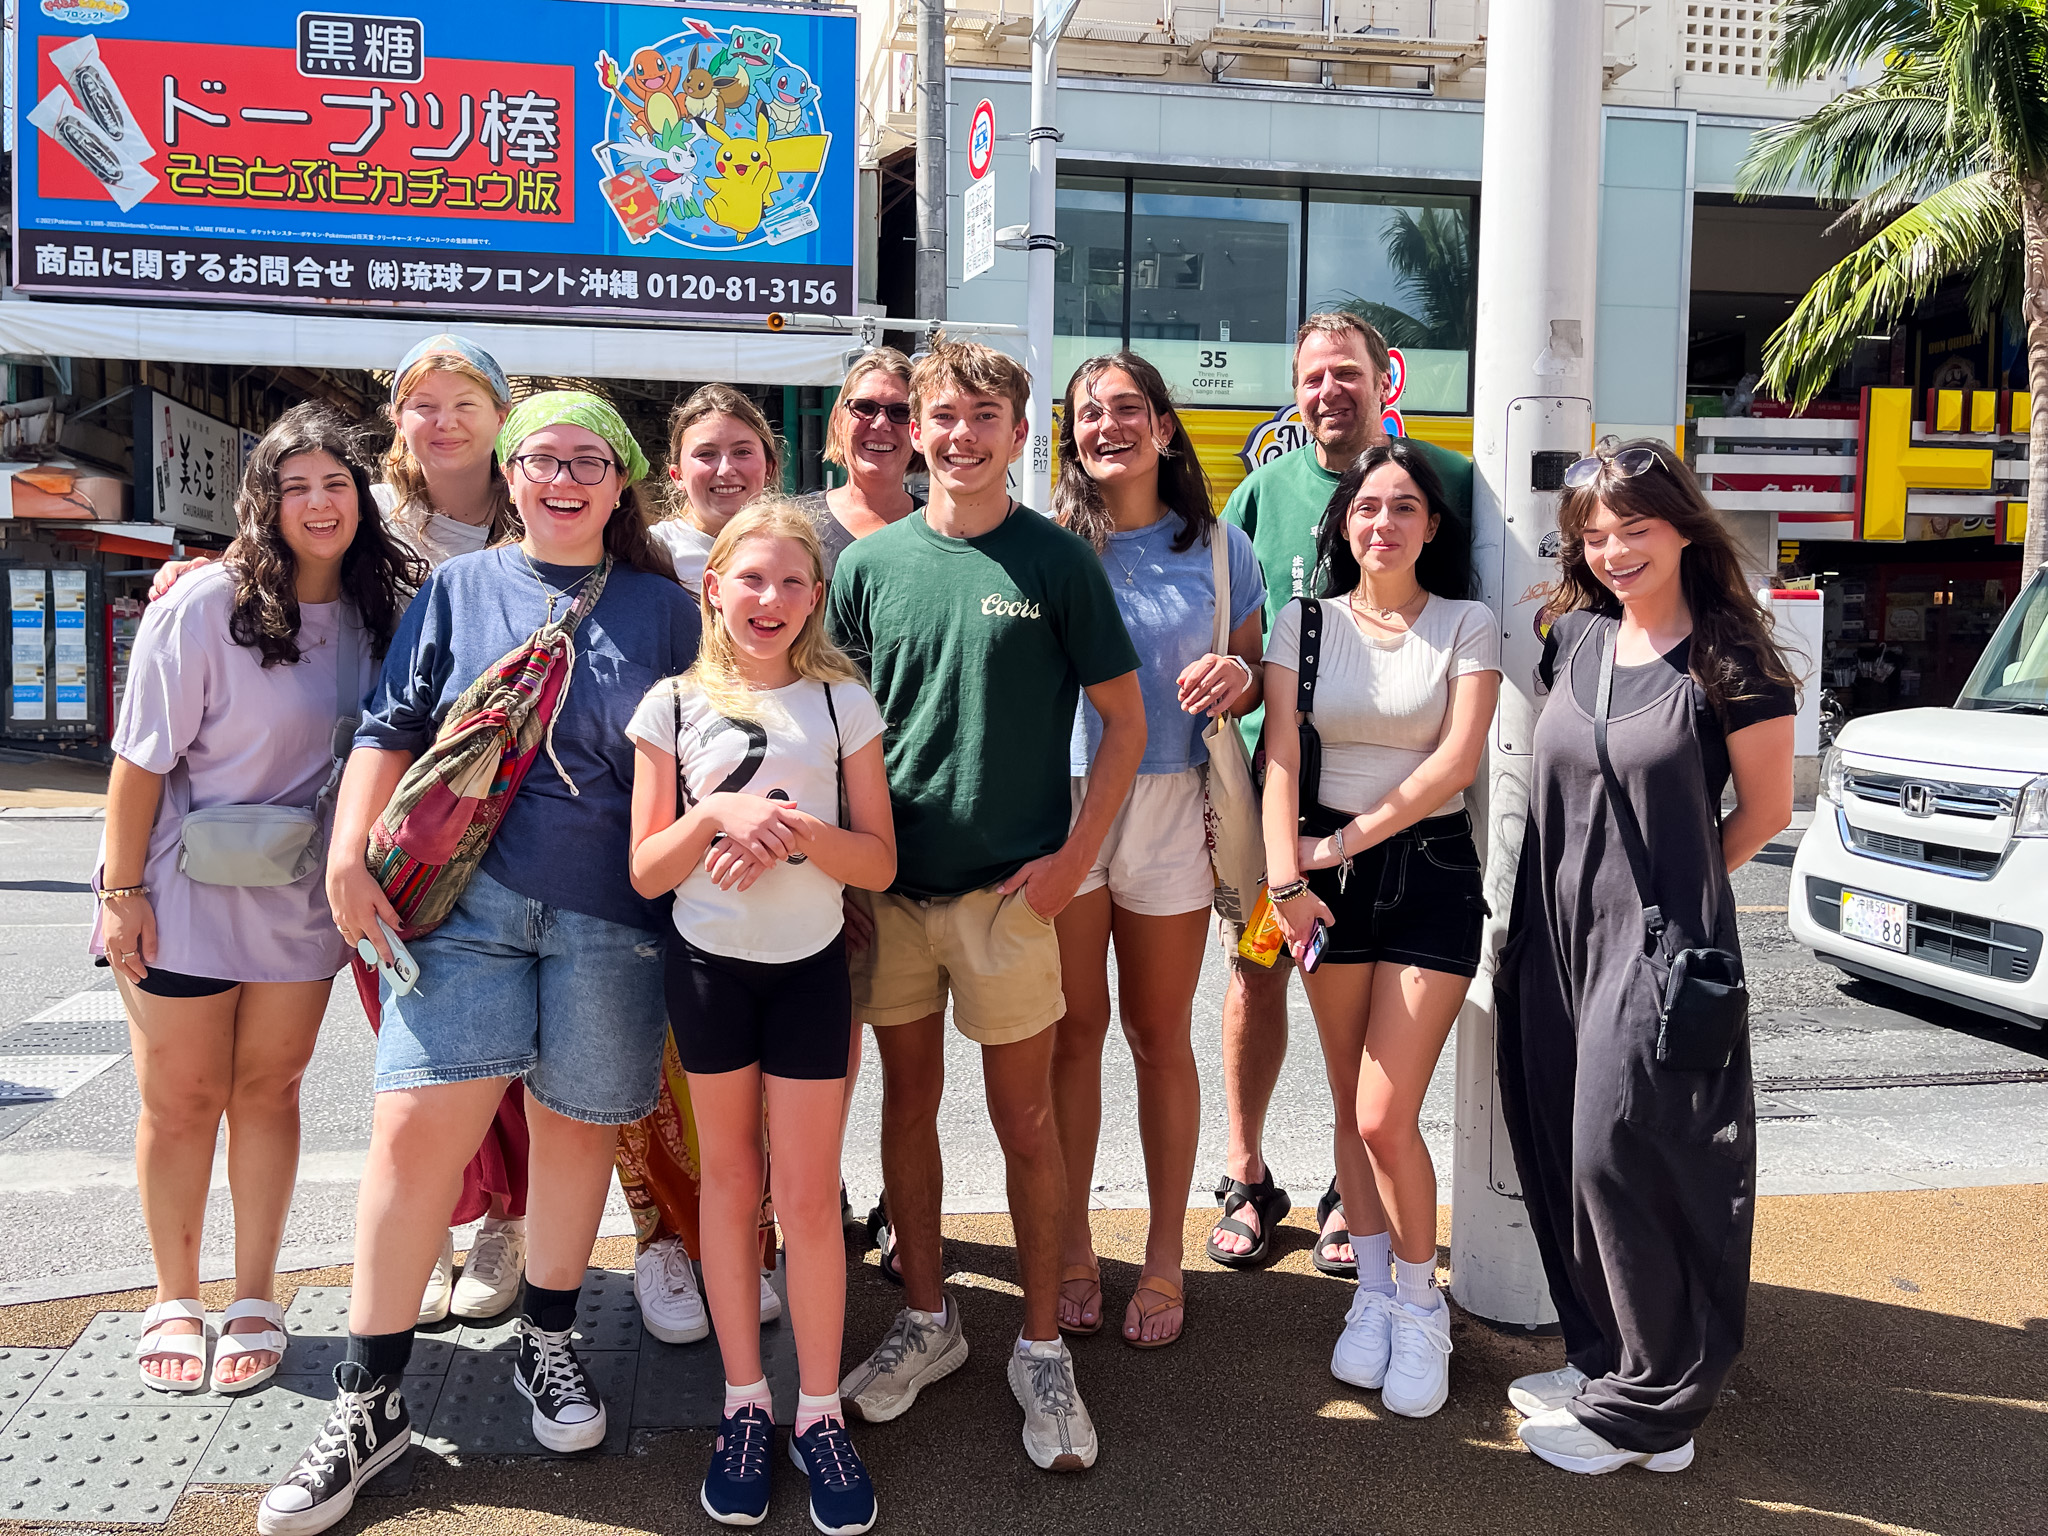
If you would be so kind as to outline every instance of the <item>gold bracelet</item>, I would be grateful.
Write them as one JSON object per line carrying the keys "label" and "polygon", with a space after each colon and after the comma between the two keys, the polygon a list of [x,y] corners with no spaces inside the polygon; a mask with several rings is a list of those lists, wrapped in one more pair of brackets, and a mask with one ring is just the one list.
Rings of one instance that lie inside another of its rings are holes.
{"label": "gold bracelet", "polygon": [[149,888],[145,885],[138,884],[133,886],[109,889],[104,888],[95,892],[98,902],[103,906],[111,900],[126,898],[147,896]]}

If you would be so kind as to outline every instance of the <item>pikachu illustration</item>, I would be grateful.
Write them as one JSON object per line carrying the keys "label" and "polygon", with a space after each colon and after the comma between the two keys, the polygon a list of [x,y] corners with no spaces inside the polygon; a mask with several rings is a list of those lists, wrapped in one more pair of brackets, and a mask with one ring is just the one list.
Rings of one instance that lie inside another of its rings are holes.
{"label": "pikachu illustration", "polygon": [[699,119],[699,125],[719,144],[714,171],[705,186],[705,217],[744,238],[760,226],[772,194],[781,189],[780,173],[817,172],[822,166],[829,139],[826,135],[772,137],[769,119],[764,111],[757,115],[755,137],[729,135],[709,119]]}

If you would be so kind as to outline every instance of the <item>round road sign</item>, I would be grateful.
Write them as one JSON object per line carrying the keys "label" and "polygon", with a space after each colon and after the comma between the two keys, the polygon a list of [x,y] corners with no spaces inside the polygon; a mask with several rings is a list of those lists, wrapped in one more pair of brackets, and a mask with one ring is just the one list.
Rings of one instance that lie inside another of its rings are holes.
{"label": "round road sign", "polygon": [[968,166],[972,177],[979,181],[991,169],[995,131],[994,109],[990,101],[983,98],[974,110],[971,120],[968,147]]}

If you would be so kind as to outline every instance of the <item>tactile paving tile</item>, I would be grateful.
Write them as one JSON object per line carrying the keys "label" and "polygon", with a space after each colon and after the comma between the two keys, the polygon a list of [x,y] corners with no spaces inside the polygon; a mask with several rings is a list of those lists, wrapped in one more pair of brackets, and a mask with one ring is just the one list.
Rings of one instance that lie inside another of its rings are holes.
{"label": "tactile paving tile", "polygon": [[33,1021],[17,1025],[0,1034],[0,1055],[124,1055],[130,1053],[131,1043],[128,1026],[124,1019],[104,1020],[80,1020]]}
{"label": "tactile paving tile", "polygon": [[[452,1456],[550,1455],[531,1435],[532,1407],[513,1385],[514,1352],[459,1348],[450,1369],[424,1442],[429,1451]],[[578,1353],[605,1405],[608,1419],[602,1454],[624,1454],[632,1425],[637,1355],[621,1351]]]}
{"label": "tactile paving tile", "polygon": [[[662,1343],[643,1333],[634,1401],[634,1428],[715,1428],[721,1419],[724,1397],[724,1374],[715,1336],[683,1346]],[[761,1351],[764,1373],[770,1386],[776,1423],[793,1424],[799,1377],[794,1335],[785,1319],[761,1327]]]}
{"label": "tactile paving tile", "polygon": [[[330,1370],[343,1359],[348,1329],[347,1323],[350,1293],[347,1287],[300,1287],[286,1313],[286,1328],[290,1341],[281,1374],[304,1374]],[[454,1336],[416,1333],[407,1375],[444,1375],[454,1350]]]}
{"label": "tactile paving tile", "polygon": [[[319,1431],[338,1392],[331,1373],[280,1375],[260,1388],[226,1402],[220,1428],[198,1463],[192,1481],[207,1483],[273,1484],[286,1474]],[[440,1376],[422,1375],[405,1377],[406,1404],[414,1426],[415,1444],[431,1419],[444,1383]],[[412,1460],[404,1457],[364,1490],[371,1493],[401,1493],[410,1483]]]}
{"label": "tactile paving tile", "polygon": [[220,1407],[188,1400],[171,1403],[154,1393],[150,1403],[134,1405],[78,1405],[32,1400],[0,1432],[0,1519],[23,1521],[95,1521],[160,1524],[168,1518],[222,1419]]}
{"label": "tactile paving tile", "polygon": [[62,1357],[63,1351],[58,1349],[0,1348],[0,1429],[4,1429],[8,1422]]}
{"label": "tactile paving tile", "polygon": [[104,1053],[91,1055],[34,1055],[0,1056],[0,1102],[47,1101],[61,1099],[115,1064],[125,1059],[125,1055]]}
{"label": "tactile paving tile", "polygon": [[[577,1322],[570,1339],[579,1353],[636,1350],[645,1336],[633,1290],[633,1276],[616,1271],[588,1269],[580,1292]],[[466,1349],[501,1350],[512,1348],[517,1311],[485,1327],[463,1325],[455,1335],[458,1346]]]}
{"label": "tactile paving tile", "polygon": [[112,986],[79,992],[40,1011],[24,1022],[31,1024],[78,1021],[109,1021],[124,1022],[126,1017],[120,993]]}
{"label": "tactile paving tile", "polygon": [[26,1102],[0,1102],[0,1140],[4,1138],[52,1107],[52,1101],[43,1100]]}
{"label": "tactile paving tile", "polygon": [[160,1403],[202,1398],[204,1393],[166,1394],[144,1386],[139,1379],[134,1350],[142,1330],[141,1312],[105,1312],[97,1314],[46,1377],[32,1398],[34,1403],[78,1407],[94,1405]]}

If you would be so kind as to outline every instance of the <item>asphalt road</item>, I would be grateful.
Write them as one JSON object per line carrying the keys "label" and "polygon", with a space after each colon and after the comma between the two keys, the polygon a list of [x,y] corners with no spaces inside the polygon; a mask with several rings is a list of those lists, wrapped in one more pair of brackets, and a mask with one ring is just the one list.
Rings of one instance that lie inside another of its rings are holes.
{"label": "asphalt road", "polygon": [[[1761,1188],[1766,1195],[1901,1190],[2048,1181],[2048,1081],[1951,1086],[1767,1091],[1760,1098]],[[2048,1038],[1841,976],[1792,944],[1784,925],[1793,833],[1735,878],[1753,998],[1756,1066],[1760,1079],[1983,1074],[2048,1067]],[[0,1246],[0,1302],[119,1289],[145,1281],[149,1257],[137,1210],[132,1159],[136,1093],[131,1066],[122,1056],[49,1106],[0,1107],[0,1204],[10,1240]],[[64,1048],[82,1057],[126,1052],[108,977],[85,957],[98,821],[25,817],[0,814],[0,1072],[32,1036],[52,1058],[51,1032],[21,1023],[82,993],[103,992],[59,1012],[104,1014],[103,1022],[75,1024]],[[350,988],[338,986],[305,1087],[302,1176],[286,1238],[285,1269],[345,1262],[350,1252],[355,1184],[368,1134],[373,1040]],[[1311,1205],[1331,1174],[1331,1113],[1311,1019],[1298,987],[1291,989],[1291,1048],[1269,1125],[1268,1159],[1301,1206]],[[953,1036],[942,1127],[952,1211],[1001,1210],[1002,1164],[982,1104],[977,1051]],[[1096,1171],[1097,1205],[1120,1209],[1144,1204],[1130,1055],[1113,1031],[1105,1065],[1104,1137]],[[1218,1170],[1224,1138],[1219,1042],[1223,964],[1212,953],[1196,1005],[1195,1044],[1204,1079],[1204,1129],[1192,1202],[1202,1204]],[[879,1084],[871,1073],[860,1086],[845,1159],[846,1179],[858,1203],[879,1187]],[[1424,1108],[1424,1129],[1437,1156],[1443,1200],[1449,1200],[1453,1049],[1447,1049]],[[218,1167],[204,1248],[206,1274],[224,1274],[232,1236],[224,1177]],[[607,1232],[628,1230],[616,1193]]]}

